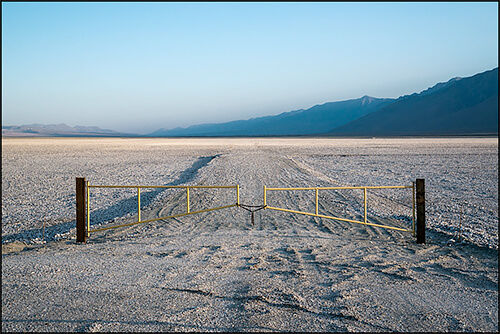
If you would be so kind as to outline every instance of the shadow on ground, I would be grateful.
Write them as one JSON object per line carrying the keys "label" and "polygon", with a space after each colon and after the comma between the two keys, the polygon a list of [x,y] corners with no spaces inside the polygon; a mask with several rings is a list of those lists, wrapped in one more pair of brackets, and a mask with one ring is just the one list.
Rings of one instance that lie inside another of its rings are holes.
{"label": "shadow on ground", "polygon": [[[15,240],[24,241],[30,241],[39,238],[39,240],[51,241],[56,240],[58,236],[69,232],[76,227],[76,220],[66,221],[43,228],[30,229],[17,233],[10,234],[2,236],[2,243],[11,242]],[[92,212],[92,225],[102,224],[123,216],[137,212],[137,195],[120,201],[104,209],[96,210]],[[188,168],[183,171],[177,179],[164,186],[175,186],[187,183],[195,179],[200,169],[208,165],[214,159],[221,155],[213,155],[215,156],[200,157]],[[166,189],[159,188],[151,191],[141,193],[141,207],[148,207],[160,193]]]}

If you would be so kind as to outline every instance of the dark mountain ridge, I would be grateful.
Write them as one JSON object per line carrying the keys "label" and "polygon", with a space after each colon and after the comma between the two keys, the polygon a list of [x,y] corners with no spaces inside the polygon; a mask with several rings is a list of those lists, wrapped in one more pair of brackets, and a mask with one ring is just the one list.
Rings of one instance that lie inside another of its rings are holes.
{"label": "dark mountain ridge", "polygon": [[278,136],[309,135],[327,132],[333,128],[347,123],[353,120],[393,103],[396,99],[379,99],[367,96],[363,96],[362,98],[337,102],[331,102],[314,106],[306,110],[298,110],[282,113],[278,115],[261,117],[244,120],[240,120],[223,123],[216,123],[196,125],[185,128],[176,128],[171,130],[161,129],[150,134],[149,136]]}
{"label": "dark mountain ridge", "polygon": [[466,78],[456,77],[444,82],[439,83],[421,92],[403,96],[397,99],[380,99],[367,96],[358,99],[336,102],[331,102],[314,106],[306,110],[297,110],[276,115],[228,122],[196,125],[185,128],[161,129],[149,134],[148,136],[261,136],[298,136],[317,135],[340,136],[389,136],[412,135],[498,135],[498,68]]}
{"label": "dark mountain ridge", "polygon": [[103,129],[96,126],[78,126],[72,127],[64,123],[56,124],[45,124],[33,123],[35,124],[21,125],[2,126],[2,137],[17,137],[26,136],[33,137],[74,136],[107,136],[105,137],[114,136],[116,137],[121,136],[134,136],[133,134],[123,133],[108,129]]}
{"label": "dark mountain ridge", "polygon": [[439,84],[419,94],[415,94],[401,98],[392,104],[329,131],[327,135],[344,136],[383,136],[406,135],[453,135],[498,134],[498,68],[490,70],[467,78],[456,78],[449,81],[445,84]]}
{"label": "dark mountain ridge", "polygon": [[[301,109],[270,116],[259,117],[222,123],[214,123],[195,125],[185,128],[161,129],[144,136],[149,137],[269,136],[376,136],[469,135],[498,135],[498,67],[466,78],[457,77],[437,84],[419,93],[402,96],[397,99],[388,99],[366,96],[356,99],[320,104],[305,110]],[[68,136],[137,137],[142,135],[119,132],[94,126],[79,126],[71,127],[63,123],[50,125],[39,124],[2,126],[2,137],[17,136]]]}

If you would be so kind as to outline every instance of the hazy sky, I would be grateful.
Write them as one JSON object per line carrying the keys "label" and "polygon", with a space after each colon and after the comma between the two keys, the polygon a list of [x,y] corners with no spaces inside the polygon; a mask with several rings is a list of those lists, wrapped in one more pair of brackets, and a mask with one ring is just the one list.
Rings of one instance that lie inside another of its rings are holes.
{"label": "hazy sky", "polygon": [[466,77],[498,67],[498,2],[444,3],[342,3],[332,2],[282,3],[250,2],[238,3],[131,3],[127,2],[95,3],[74,2],[64,3],[2,3],[2,124],[7,125],[65,123],[69,125],[95,125],[120,131],[147,133],[158,129],[271,115],[329,102],[358,98],[364,95],[392,98],[421,91],[457,76]]}

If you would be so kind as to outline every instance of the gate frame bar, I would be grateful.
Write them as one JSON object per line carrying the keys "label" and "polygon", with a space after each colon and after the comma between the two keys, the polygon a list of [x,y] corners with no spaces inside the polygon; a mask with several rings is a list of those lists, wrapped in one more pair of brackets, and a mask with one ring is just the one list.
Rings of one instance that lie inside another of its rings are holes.
{"label": "gate frame bar", "polygon": [[[319,187],[304,187],[282,188],[269,188],[264,186],[263,198],[265,208],[268,209],[306,215],[317,217],[343,221],[361,224],[396,230],[407,232],[411,232],[414,237],[417,233],[417,243],[425,243],[425,190],[421,189],[419,194],[418,190],[416,196],[415,191],[415,182],[412,182],[412,186],[359,186]],[[372,223],[368,223],[367,218],[367,189],[397,189],[400,188],[412,188],[412,230]],[[364,205],[364,220],[362,221],[355,220],[318,214],[318,190],[342,190],[344,189],[363,189]],[[315,190],[315,213],[304,212],[295,210],[273,207],[267,205],[267,191],[289,191],[292,190]],[[417,189],[422,186],[424,179],[417,179]],[[418,198],[423,197],[423,205],[418,203]],[[415,222],[415,207],[417,209],[417,225]],[[415,206],[415,198],[417,196],[417,205]]]}
{"label": "gate frame bar", "polygon": [[[86,238],[89,237],[91,232],[96,232],[116,228],[151,222],[166,219],[179,217],[194,214],[238,206],[239,206],[239,185],[231,186],[204,186],[200,185],[190,186],[154,186],[132,185],[91,185],[83,178],[76,178],[77,186],[76,185],[77,217],[77,242],[86,242]],[[138,221],[131,223],[94,229],[90,230],[90,188],[137,188],[138,208]],[[186,189],[187,212],[179,214],[142,221],[141,220],[141,203],[140,199],[141,193],[140,188],[182,188]],[[190,196],[189,189],[227,189],[229,188],[236,189],[236,204],[233,204],[219,207],[200,210],[195,211],[191,211],[190,204]]]}

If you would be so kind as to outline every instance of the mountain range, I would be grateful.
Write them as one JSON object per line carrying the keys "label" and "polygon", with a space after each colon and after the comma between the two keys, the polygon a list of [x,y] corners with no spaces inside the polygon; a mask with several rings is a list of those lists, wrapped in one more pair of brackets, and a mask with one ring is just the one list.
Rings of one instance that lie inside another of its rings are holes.
{"label": "mountain range", "polygon": [[372,113],[363,116],[328,132],[332,135],[367,136],[416,135],[463,135],[486,134],[498,134],[498,68],[489,71],[466,78],[456,78],[451,80],[443,85],[439,84],[427,91],[402,98]]}
{"label": "mountain range", "polygon": [[393,103],[394,99],[378,99],[367,96],[357,99],[338,102],[332,102],[314,106],[310,109],[285,112],[275,116],[267,116],[249,119],[216,124],[208,124],[196,125],[185,128],[176,128],[171,130],[161,129],[150,134],[150,136],[282,136],[307,135],[327,132],[332,129],[380,109],[383,107]]}
{"label": "mountain range", "polygon": [[[445,82],[439,83],[421,92],[403,96],[395,99],[364,96],[357,99],[321,104],[305,110],[301,109],[274,115],[220,123],[199,124],[184,128],[167,129],[163,128],[146,135],[148,137],[270,136],[379,136],[462,135],[498,135],[498,67],[469,77],[463,78],[457,77]],[[50,125],[33,124],[20,126],[2,126],[2,136],[139,136],[96,127],[69,126],[65,124]]]}
{"label": "mountain range", "polygon": [[296,110],[273,116],[268,116],[230,122],[195,125],[185,128],[159,129],[148,136],[187,136],[298,136],[302,135],[331,136],[390,136],[413,135],[498,135],[498,67],[491,70],[465,78],[455,77],[446,82],[439,83],[419,93],[403,96],[397,99],[382,99],[366,96],[351,100],[327,103],[304,110]]}
{"label": "mountain range", "polygon": [[62,137],[72,137],[79,136],[83,137],[96,136],[100,137],[102,136],[109,137],[134,136],[133,134],[123,133],[108,129],[102,129],[96,126],[78,126],[72,127],[64,123],[56,124],[50,124],[46,125],[42,124],[34,123],[35,124],[23,125],[2,126],[2,137],[47,137],[57,136]]}

